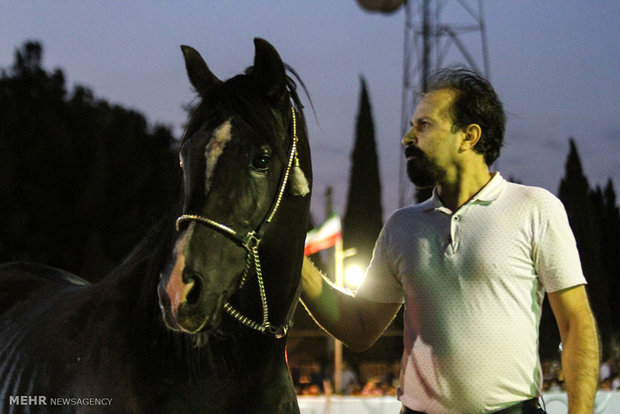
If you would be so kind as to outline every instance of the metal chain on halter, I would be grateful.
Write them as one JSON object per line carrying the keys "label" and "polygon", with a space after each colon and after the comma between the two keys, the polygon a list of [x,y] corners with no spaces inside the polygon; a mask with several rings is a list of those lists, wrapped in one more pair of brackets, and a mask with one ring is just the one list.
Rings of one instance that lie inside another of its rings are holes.
{"label": "metal chain on halter", "polygon": [[[256,268],[256,272],[262,309],[262,317],[263,319],[261,325],[245,316],[238,311],[228,302],[224,303],[224,308],[227,313],[244,325],[250,328],[258,331],[262,333],[269,332],[275,334],[275,330],[271,332],[272,326],[268,319],[268,307],[262,274],[262,271],[259,258],[258,248],[254,247],[251,252],[247,257],[252,257]],[[248,267],[246,262],[246,270],[242,279],[242,283],[244,283],[244,278],[247,274]]]}
{"label": "metal chain on halter", "polygon": [[245,284],[248,278],[250,268],[252,263],[253,255],[247,253],[244,271],[240,280],[238,289],[239,288],[240,290]]}
{"label": "metal chain on halter", "polygon": [[281,202],[282,197],[287,184],[291,169],[294,160],[296,161],[298,166],[297,146],[298,138],[297,133],[296,120],[295,109],[291,105],[293,127],[292,138],[293,140],[289,158],[280,189],[275,203],[270,214],[266,220],[266,222],[270,223],[277,211]]}
{"label": "metal chain on halter", "polygon": [[277,338],[282,338],[286,335],[291,324],[290,315],[286,316],[288,320],[282,325],[276,328],[269,321],[268,306],[258,249],[261,239],[260,227],[266,222],[270,223],[278,210],[280,206],[283,195],[286,188],[293,163],[298,167],[299,163],[297,148],[298,140],[295,109],[291,105],[292,119],[292,142],[288,161],[280,185],[277,196],[265,220],[258,227],[256,231],[251,231],[244,237],[229,227],[203,216],[186,214],[179,217],[176,222],[177,232],[181,222],[190,220],[200,222],[227,235],[248,251],[245,267],[238,288],[243,288],[248,278],[250,268],[254,263],[262,309],[262,323],[251,320],[233,307],[228,301],[224,305],[224,310],[233,318],[245,326],[260,332],[272,334]]}
{"label": "metal chain on halter", "polygon": [[[281,338],[286,335],[291,324],[291,321],[287,321],[280,327],[274,327],[269,321],[268,306],[264,283],[258,250],[260,239],[256,239],[256,243],[248,249],[248,255],[246,259],[246,267],[240,282],[239,289],[245,284],[250,264],[250,256],[254,263],[261,302],[263,320],[261,324],[245,316],[237,310],[227,301],[224,305],[224,310],[232,317],[245,326],[263,333],[268,333],[272,334],[277,338]],[[292,136],[293,140],[287,165],[281,183],[277,197],[270,212],[265,221],[270,223],[278,210],[287,184],[291,169],[294,161],[298,163],[297,144],[298,141],[295,110],[291,106],[293,129]]]}

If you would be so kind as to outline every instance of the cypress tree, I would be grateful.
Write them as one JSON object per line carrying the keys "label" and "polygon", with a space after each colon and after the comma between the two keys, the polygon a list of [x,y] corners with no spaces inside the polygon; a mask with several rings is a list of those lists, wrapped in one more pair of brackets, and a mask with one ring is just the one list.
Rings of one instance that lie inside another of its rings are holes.
{"label": "cypress tree", "polygon": [[[345,248],[357,248],[357,254],[349,259],[345,264],[353,263],[363,268],[367,266],[371,258],[374,245],[382,227],[382,217],[381,192],[378,161],[375,139],[375,132],[370,101],[365,80],[362,76],[358,116],[356,122],[354,147],[351,157],[351,167],[349,187],[345,215],[343,219],[343,244]],[[353,352],[349,349],[344,348],[344,357],[353,367],[365,360],[386,361],[398,360],[402,351],[402,338],[398,336],[384,336],[372,348],[363,352]],[[393,325],[398,329],[402,329],[402,310]]]}
{"label": "cypress tree", "polygon": [[358,250],[354,260],[359,266],[365,266],[369,263],[374,245],[382,227],[382,215],[381,190],[378,161],[375,140],[375,132],[370,101],[365,80],[360,77],[361,89],[358,115],[357,117],[354,147],[351,157],[351,168],[346,210],[343,220],[343,244],[345,248],[353,247]]}

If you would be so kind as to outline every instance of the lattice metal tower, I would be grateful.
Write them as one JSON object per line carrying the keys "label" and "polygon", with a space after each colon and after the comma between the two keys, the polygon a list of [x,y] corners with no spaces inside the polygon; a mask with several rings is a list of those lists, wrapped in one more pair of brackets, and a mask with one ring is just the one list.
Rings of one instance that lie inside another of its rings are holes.
{"label": "lattice metal tower", "polygon": [[[489,77],[489,67],[485,26],[483,15],[482,0],[405,0],[403,5],[405,9],[405,21],[402,100],[401,113],[401,131],[403,135],[408,131],[412,115],[419,100],[419,94],[426,89],[430,75],[433,71],[448,65],[457,64],[464,65]],[[413,201],[415,189],[409,181],[406,172],[406,159],[401,155],[399,170],[399,207],[409,204]]]}
{"label": "lattice metal tower", "polygon": [[[392,13],[403,7],[405,11],[404,51],[403,56],[403,83],[401,113],[401,135],[408,131],[411,117],[419,100],[419,94],[426,89],[430,75],[434,71],[445,66],[455,64],[464,65],[488,77],[490,76],[487,48],[486,30],[483,14],[482,0],[356,0],[359,6],[369,12]],[[413,201],[415,189],[409,181],[406,172],[406,159],[400,155],[399,176],[399,198],[398,203],[401,207]]]}

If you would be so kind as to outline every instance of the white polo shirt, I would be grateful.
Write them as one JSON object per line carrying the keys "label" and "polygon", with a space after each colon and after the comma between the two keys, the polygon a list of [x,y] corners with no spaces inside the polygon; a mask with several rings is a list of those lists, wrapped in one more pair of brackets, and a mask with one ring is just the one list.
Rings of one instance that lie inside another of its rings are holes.
{"label": "white polo shirt", "polygon": [[478,194],[454,213],[444,206],[436,195],[423,203],[398,210],[391,216],[379,236],[366,279],[356,294],[372,301],[387,303],[405,303],[404,326],[404,346],[399,397],[408,408],[431,413],[478,413],[495,411],[539,395],[542,375],[538,354],[538,330],[544,294],[585,283],[575,241],[562,203],[547,190],[507,182],[496,172],[493,178]]}

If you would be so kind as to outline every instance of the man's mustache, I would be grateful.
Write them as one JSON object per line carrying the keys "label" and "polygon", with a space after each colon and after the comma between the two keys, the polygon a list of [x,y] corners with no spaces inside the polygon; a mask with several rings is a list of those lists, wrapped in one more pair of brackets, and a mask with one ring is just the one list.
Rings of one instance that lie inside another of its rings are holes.
{"label": "man's mustache", "polygon": [[409,146],[406,146],[404,151],[407,158],[412,157],[416,157],[420,158],[421,157],[425,157],[425,153],[417,147],[416,147],[412,145],[407,145]]}

